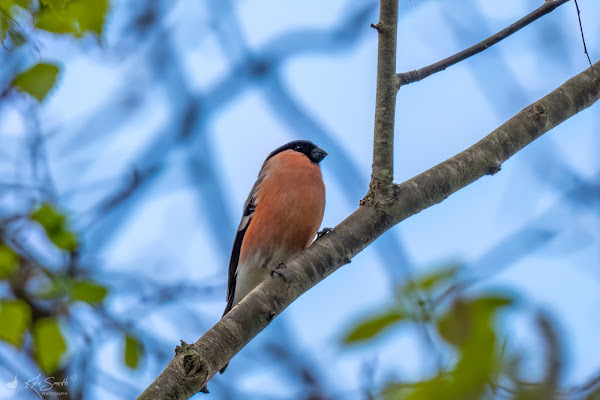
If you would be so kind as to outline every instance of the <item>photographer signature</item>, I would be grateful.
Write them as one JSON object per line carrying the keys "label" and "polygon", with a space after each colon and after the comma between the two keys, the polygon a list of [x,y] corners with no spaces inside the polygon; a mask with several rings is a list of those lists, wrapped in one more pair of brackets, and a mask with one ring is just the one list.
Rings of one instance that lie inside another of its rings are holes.
{"label": "photographer signature", "polygon": [[42,400],[43,396],[54,395],[52,396],[68,395],[66,390],[61,391],[60,389],[68,386],[69,382],[73,382],[77,380],[77,376],[73,375],[66,377],[60,381],[55,381],[55,377],[48,377],[43,380],[41,378],[41,374],[25,382],[25,387],[30,389],[34,391]]}

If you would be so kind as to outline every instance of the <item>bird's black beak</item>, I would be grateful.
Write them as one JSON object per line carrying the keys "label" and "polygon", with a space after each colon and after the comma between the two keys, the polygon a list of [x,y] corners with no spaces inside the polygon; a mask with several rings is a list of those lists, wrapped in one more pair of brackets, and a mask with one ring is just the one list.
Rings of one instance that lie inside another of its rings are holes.
{"label": "bird's black beak", "polygon": [[316,147],[311,151],[310,156],[311,160],[317,164],[321,162],[328,154],[326,151],[318,147]]}

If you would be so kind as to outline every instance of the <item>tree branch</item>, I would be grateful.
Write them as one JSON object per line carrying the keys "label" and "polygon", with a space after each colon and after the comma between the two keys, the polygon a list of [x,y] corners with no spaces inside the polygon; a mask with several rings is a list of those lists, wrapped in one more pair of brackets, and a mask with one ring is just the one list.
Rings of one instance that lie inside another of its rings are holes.
{"label": "tree branch", "polygon": [[398,88],[398,80],[396,72],[397,25],[398,17],[398,0],[381,0],[379,24],[371,25],[379,32],[377,76],[373,158],[372,174],[368,198],[373,199],[374,196],[381,194],[389,198],[392,193],[391,189],[393,180],[393,149],[396,100]]}
{"label": "tree branch", "polygon": [[[394,196],[391,202],[372,205],[362,205],[352,214],[329,233],[315,242],[306,250],[293,257],[273,278],[264,281],[209,330],[193,345],[184,344],[176,349],[176,356],[150,386],[139,396],[138,400],[159,399],[187,399],[206,386],[208,380],[294,300],[343,265],[386,231],[403,220],[443,200],[453,193],[485,175],[492,175],[499,171],[502,163],[530,143],[554,127],[596,102],[600,97],[600,77],[590,68],[571,79],[537,102],[528,106],[504,124],[477,143],[466,150],[408,181],[394,187]],[[600,61],[593,66],[600,68]]]}
{"label": "tree branch", "polygon": [[518,21],[490,37],[466,49],[449,57],[430,65],[420,69],[398,74],[399,84],[398,88],[404,85],[419,81],[445,69],[483,51],[518,31],[567,2],[570,0],[546,0],[540,7]]}

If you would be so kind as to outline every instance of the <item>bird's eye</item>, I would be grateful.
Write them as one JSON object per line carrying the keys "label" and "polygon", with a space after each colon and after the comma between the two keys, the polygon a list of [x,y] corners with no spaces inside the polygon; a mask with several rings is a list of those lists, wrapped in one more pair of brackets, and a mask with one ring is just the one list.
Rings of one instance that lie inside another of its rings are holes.
{"label": "bird's eye", "polygon": [[302,145],[296,145],[294,149],[295,151],[302,152],[304,150],[304,146]]}

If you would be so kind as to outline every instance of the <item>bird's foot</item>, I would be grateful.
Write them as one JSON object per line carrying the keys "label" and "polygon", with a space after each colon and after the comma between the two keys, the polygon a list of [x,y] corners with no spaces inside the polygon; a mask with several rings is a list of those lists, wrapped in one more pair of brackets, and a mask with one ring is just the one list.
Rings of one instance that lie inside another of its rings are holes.
{"label": "bird's foot", "polygon": [[317,233],[317,239],[315,240],[318,240],[333,230],[332,228],[323,228],[322,230]]}
{"label": "bird's foot", "polygon": [[288,281],[288,280],[285,274],[286,274],[286,268],[287,270],[286,264],[282,263],[281,263],[271,269],[270,273],[271,277],[273,277],[278,276],[286,282]]}

